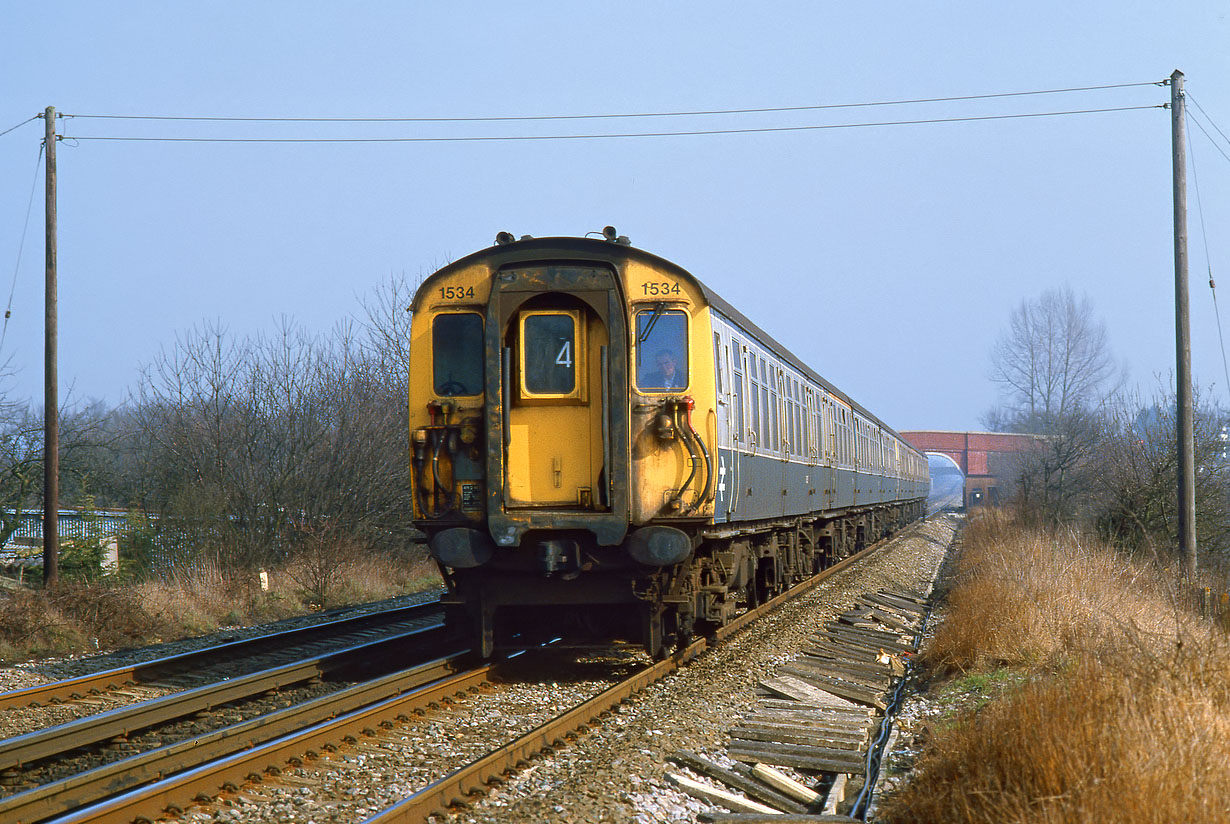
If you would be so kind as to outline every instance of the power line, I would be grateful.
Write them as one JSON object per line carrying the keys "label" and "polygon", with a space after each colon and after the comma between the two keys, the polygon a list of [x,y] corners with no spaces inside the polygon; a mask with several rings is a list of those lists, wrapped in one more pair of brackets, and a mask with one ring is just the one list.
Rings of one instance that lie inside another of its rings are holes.
{"label": "power line", "polygon": [[795,106],[654,112],[551,115],[447,117],[264,117],[85,114],[63,114],[65,118],[171,121],[363,123],[400,122],[435,123],[554,121],[563,120],[682,117],[762,113],[774,113],[963,101],[1078,92],[1161,85],[1166,81],[1153,81],[1040,90],[898,100]]}
{"label": "power line", "polygon": [[34,120],[35,120],[42,116],[37,114],[33,116],[1,132],[0,133],[0,137],[7,134]]}
{"label": "power line", "polygon": [[1028,113],[837,124],[660,132],[600,133],[564,135],[513,135],[491,136],[414,137],[314,138],[257,138],[189,137],[96,136],[71,136],[76,140],[147,142],[244,143],[424,143],[618,139],[813,131],[822,130],[969,122],[1067,116],[1164,108],[1163,104],[1137,106]]}
{"label": "power line", "polygon": [[[1189,118],[1205,135],[1210,141],[1214,148],[1228,161],[1230,161],[1230,156],[1218,143],[1208,131],[1200,122],[1199,118],[1193,117]],[[1215,124],[1213,124],[1215,129]]]}
{"label": "power line", "polygon": [[1206,113],[1205,111],[1190,93],[1188,93],[1187,97],[1196,107],[1204,118],[1206,118],[1213,127],[1222,137],[1230,145],[1230,139],[1220,127],[1216,123],[1211,116]]}
{"label": "power line", "polygon": [[[1187,134],[1188,154],[1191,160],[1192,178],[1195,185],[1198,212],[1209,279],[1209,286],[1211,294],[1219,337],[1224,373],[1226,380],[1226,391],[1230,393],[1230,362],[1228,362],[1218,304],[1216,297],[1216,288],[1211,266],[1211,261],[1196,165],[1190,133]],[[1215,148],[1221,148],[1214,143]]]}
{"label": "power line", "polygon": [[10,293],[3,320],[3,326],[0,330],[0,351],[3,351],[3,345],[7,332],[8,322],[10,318],[15,288],[26,237],[35,192],[37,185],[39,168],[41,166],[44,148],[44,144],[40,143],[38,155],[36,160],[34,177],[32,183],[24,222],[19,244]]}

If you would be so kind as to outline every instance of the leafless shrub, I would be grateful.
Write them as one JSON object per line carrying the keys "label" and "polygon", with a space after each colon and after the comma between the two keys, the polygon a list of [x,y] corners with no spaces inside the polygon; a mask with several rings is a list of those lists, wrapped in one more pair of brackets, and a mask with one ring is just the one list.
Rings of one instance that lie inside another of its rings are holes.
{"label": "leafless shrub", "polygon": [[406,461],[405,390],[408,353],[404,324],[387,310],[405,297],[395,282],[390,295],[370,307],[364,328],[343,322],[328,336],[311,336],[284,318],[273,333],[239,341],[214,324],[182,337],[145,371],[135,409],[150,480],[142,504],[147,511],[160,513],[161,545],[183,548],[180,554],[211,553],[240,569],[290,562],[299,551],[319,551],[315,536],[327,530],[336,542],[386,550],[411,538]]}
{"label": "leafless shrub", "polygon": [[[1169,556],[1177,546],[1177,450],[1175,394],[1172,389],[1158,392],[1148,401],[1130,395],[1107,411],[1105,422],[1107,433],[1100,459],[1096,485],[1097,525],[1101,534],[1116,545]],[[1193,436],[1196,471],[1196,534],[1204,554],[1225,561],[1230,545],[1230,463],[1227,459],[1224,432],[1230,420],[1224,411],[1200,402],[1199,391],[1196,398]]]}

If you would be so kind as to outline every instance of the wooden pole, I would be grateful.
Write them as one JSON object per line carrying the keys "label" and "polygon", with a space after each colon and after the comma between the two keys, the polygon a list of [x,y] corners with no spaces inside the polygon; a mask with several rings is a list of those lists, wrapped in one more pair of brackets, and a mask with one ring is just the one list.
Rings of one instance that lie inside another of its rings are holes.
{"label": "wooden pole", "polygon": [[58,476],[59,462],[57,344],[57,268],[56,155],[55,109],[49,106],[45,111],[46,195],[45,216],[45,419],[43,537],[43,587],[52,587],[58,582],[58,553],[59,543],[58,520]]}
{"label": "wooden pole", "polygon": [[1187,231],[1186,218],[1185,97],[1183,89],[1184,74],[1176,69],[1171,78],[1175,275],[1177,416],[1178,492],[1178,507],[1179,547],[1187,574],[1193,576],[1197,569],[1197,552],[1195,506],[1194,422],[1191,376],[1191,356],[1188,279]]}

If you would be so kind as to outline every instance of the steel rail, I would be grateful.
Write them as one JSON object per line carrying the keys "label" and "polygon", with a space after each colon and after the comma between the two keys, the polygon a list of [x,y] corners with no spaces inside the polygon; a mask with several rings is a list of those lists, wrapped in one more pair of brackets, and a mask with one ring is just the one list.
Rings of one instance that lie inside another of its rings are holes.
{"label": "steel rail", "polygon": [[287,762],[371,732],[386,722],[404,720],[408,715],[480,686],[488,680],[494,665],[486,665],[477,669],[455,675],[298,732],[140,788],[89,807],[81,808],[55,820],[56,824],[127,824],[139,818],[156,820],[168,811],[182,810],[192,799],[216,794],[282,768]]}
{"label": "steel rail", "polygon": [[667,659],[650,666],[623,682],[614,686],[467,766],[457,770],[400,802],[365,820],[364,824],[393,824],[397,822],[422,822],[429,816],[465,799],[468,794],[482,791],[487,784],[514,770],[534,754],[546,748],[560,746],[565,739],[584,730],[599,716],[650,684],[658,680],[707,649],[707,641],[702,638]]}
{"label": "steel rail", "polygon": [[164,696],[0,741],[0,770],[10,769],[103,741],[124,737],[131,732],[210,710],[221,705],[310,680],[340,669],[362,667],[395,649],[400,650],[413,643],[432,643],[443,636],[442,625],[365,643],[222,682]]}
{"label": "steel rail", "polygon": [[16,707],[30,706],[81,699],[85,696],[150,682],[174,672],[197,668],[205,661],[249,654],[253,650],[265,647],[282,648],[330,632],[337,634],[339,630],[355,631],[366,627],[424,617],[440,609],[438,600],[426,603],[338,620],[232,642],[199,650],[169,656],[134,665],[105,670],[100,672],[22,689],[0,692],[0,710]]}
{"label": "steel rail", "polygon": [[[365,820],[362,824],[417,824],[476,793],[483,792],[488,784],[512,772],[534,754],[546,748],[559,746],[563,740],[584,730],[600,716],[650,684],[669,674],[708,649],[709,641],[702,638],[667,659],[647,668],[499,749],[427,786],[413,795]],[[885,539],[822,571],[718,629],[711,637],[718,642],[727,639],[776,607],[809,591],[824,580],[867,558],[889,544],[891,539]]]}
{"label": "steel rail", "polygon": [[466,654],[457,654],[429,662],[414,668],[372,680],[338,692],[220,729],[195,738],[171,744],[0,799],[0,821],[36,822],[77,809],[139,786],[266,743],[278,738],[453,675],[463,669],[462,660]]}

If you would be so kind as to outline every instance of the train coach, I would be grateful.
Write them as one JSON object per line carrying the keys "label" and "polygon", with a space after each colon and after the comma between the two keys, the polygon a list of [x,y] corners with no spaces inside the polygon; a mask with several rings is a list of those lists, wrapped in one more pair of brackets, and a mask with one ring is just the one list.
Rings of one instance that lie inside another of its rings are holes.
{"label": "train coach", "polygon": [[447,584],[449,617],[469,630],[476,650],[486,658],[500,645],[557,637],[579,645],[631,642],[658,656],[692,634],[716,626],[922,515],[929,485],[926,459],[885,424],[802,362],[682,267],[634,247],[608,226],[601,239],[498,236],[496,244],[444,267],[422,282],[412,304],[409,411],[414,517]]}

